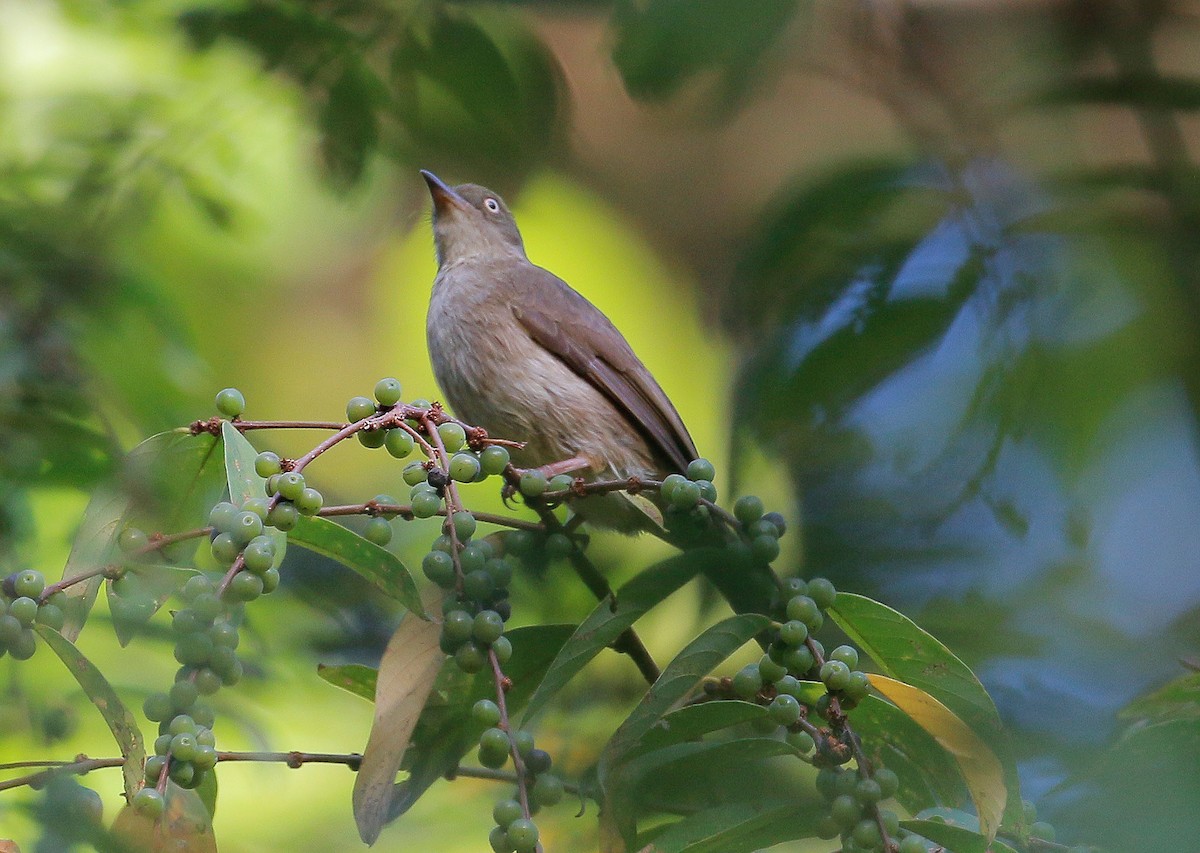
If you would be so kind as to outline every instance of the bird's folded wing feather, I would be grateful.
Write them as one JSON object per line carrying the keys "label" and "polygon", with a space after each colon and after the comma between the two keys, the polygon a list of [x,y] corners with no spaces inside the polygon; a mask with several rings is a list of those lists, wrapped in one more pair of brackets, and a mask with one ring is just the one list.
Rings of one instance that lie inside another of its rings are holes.
{"label": "bird's folded wing feather", "polygon": [[557,357],[606,396],[645,437],[653,450],[681,473],[698,454],[689,433],[671,402],[619,332],[597,308],[551,273],[535,266],[539,277],[536,290],[550,291],[542,304],[555,304],[555,317],[539,308],[536,298],[512,306],[514,315],[533,340]]}

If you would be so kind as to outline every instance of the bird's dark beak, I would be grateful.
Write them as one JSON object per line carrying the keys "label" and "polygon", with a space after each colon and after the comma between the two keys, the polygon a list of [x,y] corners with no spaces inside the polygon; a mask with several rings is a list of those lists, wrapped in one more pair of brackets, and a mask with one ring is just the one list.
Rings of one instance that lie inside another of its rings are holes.
{"label": "bird's dark beak", "polygon": [[420,173],[427,183],[437,213],[446,213],[453,207],[464,211],[471,206],[459,195],[432,172],[422,169]]}

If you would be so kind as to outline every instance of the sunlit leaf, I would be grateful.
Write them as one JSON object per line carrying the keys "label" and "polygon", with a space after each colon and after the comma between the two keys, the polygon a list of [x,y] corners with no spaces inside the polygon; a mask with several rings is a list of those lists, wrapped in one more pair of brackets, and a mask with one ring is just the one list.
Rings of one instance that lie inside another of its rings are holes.
{"label": "sunlit leaf", "polygon": [[1003,816],[1008,795],[1002,764],[985,742],[965,723],[941,702],[922,690],[900,681],[877,674],[869,674],[871,685],[899,707],[952,755],[958,765],[978,811],[981,831],[989,840],[993,839]]}
{"label": "sunlit leaf", "polygon": [[144,763],[146,756],[141,732],[135,718],[100,671],[72,643],[57,632],[43,625],[35,625],[34,629],[61,660],[108,724],[124,760],[123,771],[125,794],[131,797],[141,786]]}
{"label": "sunlit leaf", "polygon": [[399,601],[411,611],[423,617],[425,613],[413,578],[400,559],[389,551],[373,543],[344,527],[322,517],[301,517],[287,537],[294,543],[338,562],[361,575],[387,595]]}
{"label": "sunlit leaf", "polygon": [[445,658],[439,646],[440,625],[409,613],[404,618],[389,642],[381,661],[376,683],[374,720],[353,790],[354,814],[360,837],[368,844],[373,844],[388,819],[396,777],[411,736]]}
{"label": "sunlit leaf", "polygon": [[534,694],[526,711],[523,724],[527,724],[543,711],[550,700],[589,662],[612,643],[650,609],[665,599],[699,573],[707,562],[721,557],[715,551],[682,554],[668,559],[640,573],[617,591],[615,609],[610,599],[602,600],[585,619],[561,650]]}
{"label": "sunlit leaf", "polygon": [[317,673],[322,679],[355,695],[373,702],[375,700],[378,670],[361,664],[332,665],[318,664]]}

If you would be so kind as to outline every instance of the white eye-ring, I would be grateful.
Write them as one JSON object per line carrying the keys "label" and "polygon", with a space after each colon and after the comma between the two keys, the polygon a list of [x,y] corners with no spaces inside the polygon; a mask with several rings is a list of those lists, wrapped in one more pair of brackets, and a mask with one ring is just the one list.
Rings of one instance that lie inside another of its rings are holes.
{"label": "white eye-ring", "polygon": [[500,206],[496,199],[490,197],[485,200],[484,204],[487,209],[493,212],[499,212]]}

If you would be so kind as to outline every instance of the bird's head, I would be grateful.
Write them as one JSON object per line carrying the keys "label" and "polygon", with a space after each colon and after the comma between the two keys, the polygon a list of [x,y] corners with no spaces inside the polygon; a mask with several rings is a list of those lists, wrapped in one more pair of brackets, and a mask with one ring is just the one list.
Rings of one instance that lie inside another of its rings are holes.
{"label": "bird's head", "polygon": [[433,200],[433,228],[439,267],[475,255],[495,257],[515,254],[524,257],[523,242],[513,216],[499,195],[484,187],[473,184],[463,184],[451,188],[431,172],[422,170],[421,174],[427,183]]}

